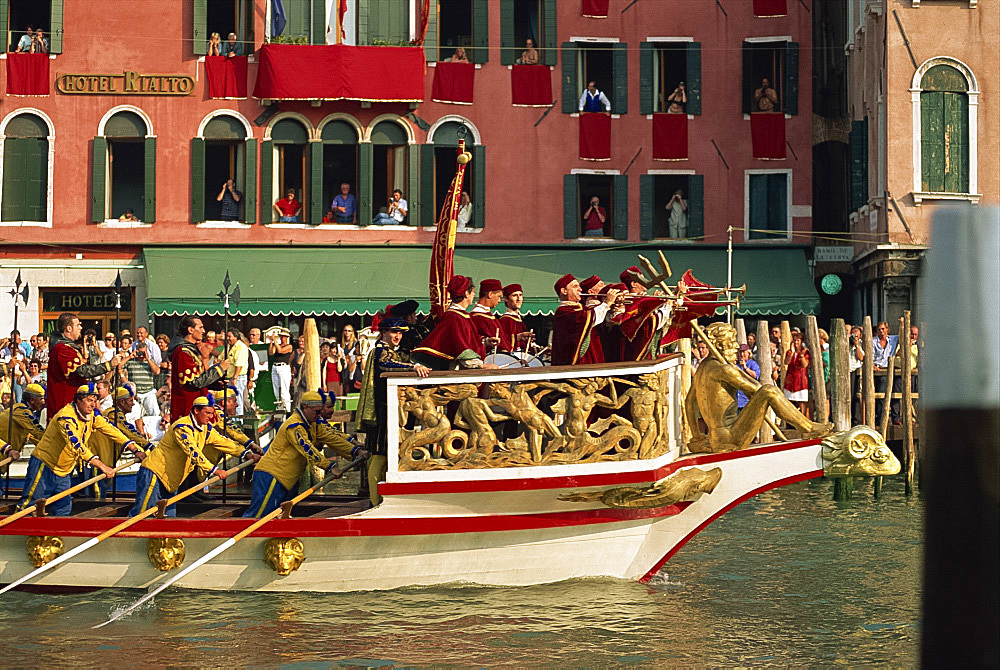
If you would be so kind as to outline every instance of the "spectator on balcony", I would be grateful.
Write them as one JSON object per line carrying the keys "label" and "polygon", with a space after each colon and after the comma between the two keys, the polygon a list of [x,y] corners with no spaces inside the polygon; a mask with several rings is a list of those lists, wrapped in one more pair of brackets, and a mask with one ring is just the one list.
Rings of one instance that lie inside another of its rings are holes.
{"label": "spectator on balcony", "polygon": [[463,191],[461,194],[459,209],[457,215],[457,222],[459,227],[468,227],[471,221],[472,215],[472,205],[470,197],[467,192]]}
{"label": "spectator on balcony", "polygon": [[229,179],[223,184],[222,189],[217,197],[217,201],[222,203],[220,217],[224,221],[239,221],[239,204],[242,199],[243,194],[236,189],[233,179]]}
{"label": "spectator on balcony", "polygon": [[687,101],[685,83],[682,81],[667,98],[669,105],[667,109],[668,113],[684,113]]}
{"label": "spectator on balcony", "polygon": [[49,42],[45,37],[42,29],[38,29],[37,28],[30,47],[30,53],[40,53],[47,54],[49,51]]}
{"label": "spectator on balcony", "polygon": [[302,209],[302,205],[295,197],[295,188],[289,188],[286,193],[286,197],[280,199],[273,205],[273,209],[279,214],[279,222],[291,222],[295,223],[299,222],[299,215]]}
{"label": "spectator on balcony", "polygon": [[242,43],[237,42],[237,36],[235,32],[230,32],[227,41],[221,45],[220,51],[220,55],[227,57],[244,56]]}
{"label": "spectator on balcony", "polygon": [[599,197],[593,196],[590,201],[590,207],[584,212],[583,219],[585,223],[584,232],[584,236],[589,237],[604,237],[605,233],[604,228],[607,216],[604,208],[599,206]]}
{"label": "spectator on balcony", "polygon": [[322,223],[334,223],[336,222],[333,210],[327,210],[322,219]]}
{"label": "spectator on balcony", "polygon": [[212,32],[210,38],[208,45],[208,56],[221,56],[221,49],[222,43],[220,34],[217,32]]}
{"label": "spectator on balcony", "polygon": [[539,55],[537,49],[536,51],[534,40],[531,38],[527,38],[525,44],[525,48],[517,62],[517,64],[528,65],[535,65],[539,64]]}
{"label": "spectator on balcony", "polygon": [[766,77],[761,80],[761,85],[754,93],[754,102],[759,112],[772,112],[777,110],[778,98],[775,90],[771,88],[769,80]]}
{"label": "spectator on balcony", "polygon": [[334,219],[337,223],[350,224],[357,224],[357,206],[355,196],[350,193],[350,186],[347,182],[340,184],[340,193],[333,200],[331,207]]}
{"label": "spectator on balcony", "polygon": [[28,52],[34,39],[35,32],[33,26],[29,24],[26,28],[26,33],[20,38],[15,51],[18,53]]}
{"label": "spectator on balcony", "polygon": [[603,104],[605,113],[610,114],[611,110],[611,104],[608,98],[602,91],[598,90],[594,81],[589,81],[579,101],[579,111],[591,113],[602,112],[601,108]]}
{"label": "spectator on balcony", "polygon": [[389,201],[388,207],[384,211],[380,211],[373,221],[373,225],[395,225],[404,223],[408,210],[408,204],[406,200],[402,198],[402,191],[396,188],[393,192],[393,196]]}
{"label": "spectator on balcony", "polygon": [[133,208],[127,208],[124,213],[119,217],[119,221],[127,221],[134,222],[139,220],[135,214]]}
{"label": "spectator on balcony", "polygon": [[668,212],[668,224],[669,236],[672,238],[687,238],[687,233],[688,223],[687,202],[683,199],[683,195],[682,191],[678,189],[667,204],[666,209]]}
{"label": "spectator on balcony", "polygon": [[453,55],[450,57],[449,62],[458,63],[468,63],[469,61],[464,47],[459,45],[456,49]]}

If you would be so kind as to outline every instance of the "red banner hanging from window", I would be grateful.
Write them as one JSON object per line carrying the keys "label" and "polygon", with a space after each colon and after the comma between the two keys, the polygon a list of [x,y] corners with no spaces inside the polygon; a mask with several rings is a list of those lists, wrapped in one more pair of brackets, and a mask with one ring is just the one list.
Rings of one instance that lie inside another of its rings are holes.
{"label": "red banner hanging from window", "polygon": [[456,104],[473,104],[473,98],[475,65],[470,63],[437,62],[434,68],[435,70],[432,86],[432,100],[436,102]]}
{"label": "red banner hanging from window", "polygon": [[786,141],[784,113],[754,113],[750,115],[753,158],[757,159],[774,160],[786,158],[785,145]]}
{"label": "red banner hanging from window", "polygon": [[514,65],[511,69],[511,85],[512,105],[516,106],[539,107],[548,107],[553,104],[551,80],[551,75],[549,67],[544,65]]}
{"label": "red banner hanging from window", "polygon": [[657,113],[653,115],[652,140],[653,160],[682,160],[688,158],[688,119],[686,114]]}
{"label": "red banner hanging from window", "polygon": [[367,102],[422,102],[424,94],[424,50],[419,47],[350,46],[346,45],[296,45],[264,44],[259,51],[259,65],[253,96],[259,99],[286,100],[353,100]]}
{"label": "red banner hanging from window", "polygon": [[579,127],[579,155],[582,160],[605,161],[610,160],[611,144],[611,117],[604,113],[598,112],[596,113],[581,113]]}
{"label": "red banner hanging from window", "polygon": [[783,16],[787,15],[787,11],[786,0],[753,0],[753,15],[756,17],[766,17]]}
{"label": "red banner hanging from window", "polygon": [[247,99],[247,56],[226,57],[222,56],[205,56],[205,68],[210,98],[221,99]]}
{"label": "red banner hanging from window", "polygon": [[48,54],[14,53],[8,53],[6,69],[7,77],[6,94],[14,96],[48,96],[50,92],[49,74],[50,74]]}
{"label": "red banner hanging from window", "polygon": [[592,18],[608,18],[609,0],[582,0],[582,8],[581,12],[583,17]]}

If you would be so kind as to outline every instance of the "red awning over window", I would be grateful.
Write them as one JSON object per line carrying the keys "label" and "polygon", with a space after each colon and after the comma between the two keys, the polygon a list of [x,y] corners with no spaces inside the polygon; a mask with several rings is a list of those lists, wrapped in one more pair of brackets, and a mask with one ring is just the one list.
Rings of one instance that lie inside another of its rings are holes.
{"label": "red awning over window", "polygon": [[48,54],[8,53],[7,58],[7,94],[14,96],[49,96],[49,77],[50,71]]}
{"label": "red awning over window", "polygon": [[230,57],[216,56],[205,56],[205,63],[206,77],[208,84],[210,98],[225,99],[245,99],[247,95],[247,64],[248,60],[246,56],[234,56]]}
{"label": "red awning over window", "polygon": [[266,44],[259,50],[259,66],[253,96],[259,99],[288,100],[353,100],[371,102],[422,102],[424,98],[424,50],[418,47],[394,47],[331,45],[315,46]]}

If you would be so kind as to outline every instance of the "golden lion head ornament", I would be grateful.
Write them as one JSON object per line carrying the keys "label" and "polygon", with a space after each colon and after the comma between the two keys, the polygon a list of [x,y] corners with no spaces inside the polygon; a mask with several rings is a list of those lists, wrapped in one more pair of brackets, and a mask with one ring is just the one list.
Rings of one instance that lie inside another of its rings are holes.
{"label": "golden lion head ornament", "polygon": [[46,564],[59,556],[63,553],[64,546],[63,542],[59,537],[47,536],[29,536],[26,541],[26,548],[28,557],[34,567],[38,568]]}
{"label": "golden lion head ornament", "polygon": [[298,538],[272,538],[264,544],[264,555],[265,563],[280,575],[285,576],[298,569],[304,561],[304,544]]}
{"label": "golden lion head ornament", "polygon": [[159,571],[168,571],[182,565],[186,555],[186,549],[183,540],[179,538],[149,538],[147,542],[147,555],[152,565]]}
{"label": "golden lion head ornament", "polygon": [[822,442],[825,475],[834,477],[841,476],[886,476],[898,474],[901,469],[901,464],[886,444],[880,433],[871,427],[862,425],[846,431],[829,435]]}

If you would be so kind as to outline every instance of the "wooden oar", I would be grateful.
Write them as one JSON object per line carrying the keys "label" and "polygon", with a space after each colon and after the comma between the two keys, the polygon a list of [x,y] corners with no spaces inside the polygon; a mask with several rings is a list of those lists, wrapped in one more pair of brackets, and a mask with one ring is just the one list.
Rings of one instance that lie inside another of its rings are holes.
{"label": "wooden oar", "polygon": [[[159,506],[154,506],[128,519],[99,535],[87,541],[10,584],[0,590],[0,595],[62,563],[96,545],[102,541],[157,513]],[[171,505],[184,498],[196,492],[221,480],[220,476],[213,476],[205,481],[177,494],[165,501],[164,507]],[[252,461],[247,461],[228,471],[227,476],[252,464]]]}
{"label": "wooden oar", "polygon": [[108,620],[91,628],[97,629],[107,625],[127,615],[165,589],[222,553],[270,521],[285,513],[290,513],[291,507],[300,502],[320,489],[333,479],[338,477],[361,464],[365,459],[360,457],[353,460],[349,465],[339,472],[331,473],[318,483],[296,496],[273,511],[255,522],[233,537],[227,540],[180,571],[136,601],[126,608],[116,613]]}
{"label": "wooden oar", "polygon": [[[20,511],[10,515],[0,520],[0,527],[5,526],[35,511],[39,504],[45,506],[105,479],[108,475],[101,474],[86,480],[63,491],[30,506]],[[112,472],[116,473],[133,465],[139,462],[138,460],[125,463],[115,468]]]}
{"label": "wooden oar", "polygon": [[11,457],[8,457],[0,461],[0,468],[2,468],[13,462],[15,460]]}

